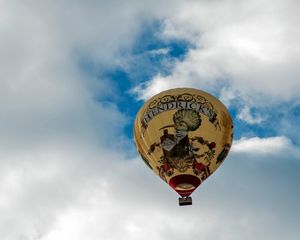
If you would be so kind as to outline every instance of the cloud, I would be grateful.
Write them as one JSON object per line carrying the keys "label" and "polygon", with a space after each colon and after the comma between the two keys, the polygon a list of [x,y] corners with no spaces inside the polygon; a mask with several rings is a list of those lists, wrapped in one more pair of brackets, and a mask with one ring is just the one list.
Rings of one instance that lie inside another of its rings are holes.
{"label": "cloud", "polygon": [[[0,198],[0,209],[1,213],[0,222],[2,227],[0,233],[1,239],[23,239],[39,239],[39,235],[43,236],[48,232],[61,214],[78,199],[81,190],[87,187],[92,178],[101,179],[106,175],[109,167],[122,159],[124,160],[124,155],[109,150],[95,141],[80,141],[76,142],[66,138],[44,143],[36,144],[26,149],[19,148],[14,151],[1,151],[1,168],[0,172],[2,179],[0,186],[1,197]],[[109,159],[110,164],[105,163]]]}
{"label": "cloud", "polygon": [[[109,168],[106,162],[120,161],[126,158],[125,153],[115,153],[125,149],[126,139],[121,133],[127,119],[113,103],[97,102],[95,95],[108,96],[112,91],[111,86],[93,76],[84,73],[79,66],[79,57],[87,54],[97,63],[112,62],[115,51],[129,42],[136,26],[133,16],[127,20],[127,12],[120,8],[118,22],[113,16],[103,15],[100,11],[109,11],[102,8],[93,9],[93,4],[82,5],[78,2],[53,4],[49,2],[39,3],[35,1],[25,3],[12,1],[1,4],[0,33],[2,37],[0,41],[1,54],[0,59],[0,161],[1,165],[0,172],[2,180],[0,186],[0,238],[5,240],[28,239],[39,239],[46,234],[57,219],[76,199],[80,191],[89,179],[102,174]],[[126,26],[126,31],[122,31],[119,20]],[[108,17],[107,24],[94,25],[96,23],[105,21]],[[126,15],[122,21],[122,14]]]}
{"label": "cloud", "polygon": [[214,1],[188,2],[178,11],[165,21],[164,38],[184,38],[193,43],[194,48],[190,50],[185,59],[177,63],[172,73],[167,76],[156,75],[144,88],[137,89],[140,97],[146,99],[150,96],[168,88],[191,86],[212,92],[219,93],[222,89],[219,83],[224,82],[230,92],[237,92],[247,104],[255,99],[255,105],[266,105],[265,98],[269,99],[268,104],[284,100],[298,99],[299,70],[297,66],[299,59],[298,42],[300,37],[295,24],[299,17],[298,11],[294,8],[299,4],[295,1],[272,1],[272,8],[267,7],[269,1]]}
{"label": "cloud", "polygon": [[[298,233],[293,230],[299,223],[298,215],[287,205],[296,203],[300,192],[293,187],[285,188],[291,179],[299,180],[297,169],[300,164],[289,158],[289,164],[281,165],[270,162],[262,161],[255,164],[249,159],[242,159],[233,152],[220,169],[204,183],[193,195],[193,206],[187,207],[179,207],[177,201],[177,195],[162,181],[158,177],[153,175],[140,159],[133,159],[129,161],[111,165],[110,169],[101,179],[97,177],[93,178],[82,188],[75,201],[62,211],[51,227],[41,239],[43,240],[78,239],[86,238],[92,240],[102,238],[113,240],[125,236],[129,239],[181,239],[187,236],[194,238],[204,237],[210,239],[253,239],[253,234],[257,234],[262,239],[280,239],[284,236],[297,237]],[[252,154],[261,158],[261,154]],[[287,225],[282,224],[282,217]],[[285,156],[281,152],[278,157]],[[290,194],[293,194],[294,198],[289,198]],[[271,156],[266,153],[265,158]]]}
{"label": "cloud", "polygon": [[237,118],[246,122],[250,124],[258,124],[262,123],[265,119],[261,116],[260,115],[256,116],[253,116],[251,112],[249,107],[247,106],[245,106],[245,108],[241,110],[237,117]]}
{"label": "cloud", "polygon": [[154,56],[157,55],[165,55],[169,53],[170,51],[170,49],[168,48],[159,48],[161,49],[156,49],[148,51],[147,53]]}
{"label": "cloud", "polygon": [[295,148],[292,143],[290,139],[284,136],[275,136],[277,137],[259,138],[260,137],[245,138],[245,137],[235,141],[232,147],[232,152],[237,153],[251,154],[258,155],[260,154],[265,155],[275,155],[284,152],[289,152],[289,153],[293,152]]}

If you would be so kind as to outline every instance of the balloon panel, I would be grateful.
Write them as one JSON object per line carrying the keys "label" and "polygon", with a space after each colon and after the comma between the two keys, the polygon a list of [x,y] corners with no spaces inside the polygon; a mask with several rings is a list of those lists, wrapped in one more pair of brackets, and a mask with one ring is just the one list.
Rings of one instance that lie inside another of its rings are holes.
{"label": "balloon panel", "polygon": [[221,165],[228,153],[232,143],[233,135],[233,129],[232,120],[225,106],[217,99],[211,95],[203,91],[189,88],[179,88],[177,89],[172,89],[159,93],[147,101],[137,114],[134,127],[134,137],[137,148],[143,160],[150,168],[176,191],[183,196],[188,196],[208,177]]}

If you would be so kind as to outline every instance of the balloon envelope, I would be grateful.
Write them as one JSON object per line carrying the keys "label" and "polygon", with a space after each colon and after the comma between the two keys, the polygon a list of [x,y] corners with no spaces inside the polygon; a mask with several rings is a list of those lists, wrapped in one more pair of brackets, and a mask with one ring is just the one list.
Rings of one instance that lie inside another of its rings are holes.
{"label": "balloon envelope", "polygon": [[137,114],[134,126],[134,137],[136,146],[142,158],[148,167],[175,190],[179,194],[183,197],[187,197],[220,166],[226,157],[232,144],[233,136],[233,123],[228,111],[224,105],[217,99],[211,95],[203,91],[190,88],[177,88],[164,91],[154,96],[146,102]]}

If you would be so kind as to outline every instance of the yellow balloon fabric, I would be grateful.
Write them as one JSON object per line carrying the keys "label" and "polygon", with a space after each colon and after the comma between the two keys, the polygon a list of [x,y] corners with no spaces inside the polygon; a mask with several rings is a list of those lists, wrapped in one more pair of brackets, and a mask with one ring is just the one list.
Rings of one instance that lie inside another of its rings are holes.
{"label": "yellow balloon fabric", "polygon": [[207,178],[220,166],[226,157],[232,144],[233,136],[233,123],[228,111],[224,105],[217,99],[211,95],[203,91],[190,88],[177,88],[164,91],[154,96],[146,102],[137,114],[134,126],[134,137],[136,146],[142,158],[149,168],[183,197],[187,197]]}

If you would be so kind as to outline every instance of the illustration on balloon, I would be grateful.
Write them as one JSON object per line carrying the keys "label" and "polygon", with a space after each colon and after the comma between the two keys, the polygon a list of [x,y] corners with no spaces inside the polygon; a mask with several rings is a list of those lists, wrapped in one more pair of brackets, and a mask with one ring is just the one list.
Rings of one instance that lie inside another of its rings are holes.
{"label": "illustration on balloon", "polygon": [[188,88],[169,89],[154,96],[145,103],[138,113],[135,121],[134,132],[135,143],[140,154],[145,163],[180,195],[185,198],[187,197],[206,179],[218,168],[226,157],[232,144],[233,136],[233,127],[232,120],[225,106],[217,99],[204,91]]}

